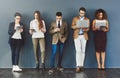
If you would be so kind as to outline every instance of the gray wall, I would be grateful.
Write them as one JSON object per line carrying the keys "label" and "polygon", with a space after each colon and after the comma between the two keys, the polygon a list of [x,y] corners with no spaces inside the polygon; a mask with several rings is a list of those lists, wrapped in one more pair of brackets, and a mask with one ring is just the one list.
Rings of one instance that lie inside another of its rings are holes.
{"label": "gray wall", "polygon": [[[41,14],[44,19],[45,20],[47,29],[48,30],[50,26],[51,21],[55,20],[55,14],[57,11],[61,11],[63,14],[63,18],[68,21],[69,27],[69,37],[65,45],[65,47],[63,59],[63,66],[66,67],[72,68],[75,67],[75,50],[73,41],[72,36],[73,31],[72,31],[70,27],[71,23],[73,17],[78,15],[78,9],[82,6],[84,6],[87,10],[87,18],[88,16],[91,20],[92,21],[94,17],[94,13],[96,9],[101,8],[105,9],[107,12],[110,24],[110,30],[108,33],[108,39],[106,61],[106,67],[111,68],[109,67],[115,68],[119,68],[120,66],[120,61],[119,63],[120,55],[120,47],[119,49],[120,43],[120,38],[119,34],[120,32],[120,28],[119,24],[120,18],[119,14],[120,14],[119,2],[120,2],[119,0],[9,0],[0,0],[0,68],[10,68],[12,67],[11,62],[11,53],[10,48],[8,44],[8,32],[7,34],[9,23],[12,22],[14,19],[14,14],[15,12],[19,12],[22,13],[23,16],[22,21],[25,23],[26,27],[26,38],[25,45],[22,50],[20,60],[20,66],[26,68],[30,68],[35,67],[35,61],[34,57],[32,44],[31,39],[31,37],[28,32],[29,26],[30,21],[33,19],[33,12],[36,10],[40,10]],[[85,67],[92,68],[97,67],[97,62],[96,62],[94,46],[93,39],[93,33],[91,30],[89,33],[89,39],[87,45],[86,57],[85,62]],[[51,37],[47,30],[47,32],[46,35],[46,65],[48,68],[50,63],[51,43]]]}

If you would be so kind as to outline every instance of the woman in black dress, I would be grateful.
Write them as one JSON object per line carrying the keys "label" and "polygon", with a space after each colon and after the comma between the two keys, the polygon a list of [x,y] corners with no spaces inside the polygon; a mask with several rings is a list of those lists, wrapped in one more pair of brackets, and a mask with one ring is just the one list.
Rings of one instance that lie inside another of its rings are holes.
{"label": "woman in black dress", "polygon": [[[94,38],[95,44],[96,56],[98,65],[98,69],[104,69],[105,67],[105,59],[106,51],[105,53],[106,49],[107,37],[106,32],[108,32],[109,28],[107,17],[107,16],[106,12],[102,9],[98,9],[97,11],[96,9],[95,15],[95,19],[93,21],[92,25],[92,29],[94,32]],[[100,61],[100,57],[102,61],[101,60],[102,64],[101,65]]]}

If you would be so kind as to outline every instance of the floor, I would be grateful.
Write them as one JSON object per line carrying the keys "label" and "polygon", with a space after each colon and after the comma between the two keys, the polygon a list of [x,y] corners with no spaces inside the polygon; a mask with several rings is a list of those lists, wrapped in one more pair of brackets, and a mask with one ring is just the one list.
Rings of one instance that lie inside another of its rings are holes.
{"label": "floor", "polygon": [[64,69],[64,71],[62,72],[56,71],[52,74],[50,74],[48,73],[48,69],[45,69],[44,71],[40,69],[39,70],[33,69],[23,69],[23,71],[21,72],[12,72],[11,69],[0,69],[0,78],[120,78],[120,69],[116,69],[118,68],[114,69],[107,69],[103,71],[104,70],[90,69],[84,69],[82,72],[78,73],[75,72],[75,69]]}

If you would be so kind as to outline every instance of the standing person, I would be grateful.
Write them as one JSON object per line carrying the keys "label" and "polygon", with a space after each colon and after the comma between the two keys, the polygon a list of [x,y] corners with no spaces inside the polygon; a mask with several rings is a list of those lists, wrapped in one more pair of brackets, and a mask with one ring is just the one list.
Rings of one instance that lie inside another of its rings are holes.
{"label": "standing person", "polygon": [[57,52],[57,48],[59,50],[59,54],[58,65],[57,66],[59,71],[63,71],[63,67],[61,66],[63,53],[64,44],[66,40],[68,35],[68,31],[67,22],[65,21],[63,21],[62,17],[62,13],[60,12],[56,12],[56,21],[54,21],[51,23],[50,32],[51,36],[52,34],[52,47],[51,62],[51,70],[50,68],[49,73],[53,73],[54,72],[55,64],[55,57]]}
{"label": "standing person", "polygon": [[[107,37],[106,33],[108,32],[109,28],[107,17],[107,16],[106,12],[102,9],[98,9],[97,11],[96,9],[95,15],[95,19],[93,21],[92,25],[92,29],[94,32],[94,38],[95,44],[96,56],[98,65],[98,69],[104,69],[105,67],[105,59],[106,51],[105,53],[106,49]],[[96,26],[97,24],[96,23],[100,21],[104,23],[105,23],[105,27],[101,29],[101,28]],[[100,60],[100,56],[101,55],[102,60],[102,64],[101,66]]]}
{"label": "standing person", "polygon": [[35,58],[36,62],[36,68],[39,69],[39,60],[40,60],[38,56],[40,55],[37,55],[37,51],[39,50],[37,50],[38,44],[39,44],[41,52],[41,64],[42,62],[41,67],[44,68],[45,68],[45,38],[43,37],[45,37],[44,33],[46,32],[46,28],[44,20],[43,20],[39,11],[35,11],[34,14],[34,18],[30,23],[30,31],[29,31],[32,36],[32,40],[34,51]]}
{"label": "standing person", "polygon": [[[71,28],[72,28],[74,32],[73,35],[74,41],[76,52],[76,72],[80,72],[81,70],[82,67],[83,69],[85,56],[86,44],[88,39],[88,35],[87,32],[89,31],[89,27],[90,23],[89,19],[85,16],[86,10],[84,7],[81,7],[79,10],[79,16],[74,17],[73,19]],[[83,26],[84,27],[81,27],[77,26],[77,21],[79,21],[79,20],[83,21],[84,20],[88,20],[88,27],[87,28]]]}
{"label": "standing person", "polygon": [[24,26],[22,22],[21,24],[21,14],[17,12],[16,11],[14,18],[15,16],[15,21],[10,23],[9,26],[8,35],[9,33],[9,44],[11,49],[12,55],[12,64],[13,66],[12,71],[22,71],[22,69],[20,69],[19,65],[18,67],[19,63],[19,58],[21,47],[23,46],[24,42]]}

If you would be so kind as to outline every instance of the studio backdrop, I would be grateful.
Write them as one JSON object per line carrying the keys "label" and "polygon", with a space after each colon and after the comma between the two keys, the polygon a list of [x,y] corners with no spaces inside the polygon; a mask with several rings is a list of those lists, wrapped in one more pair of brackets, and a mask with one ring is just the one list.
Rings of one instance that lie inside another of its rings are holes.
{"label": "studio backdrop", "polygon": [[[71,23],[74,16],[78,16],[79,14],[79,8],[81,7],[85,7],[87,11],[87,12],[86,16],[92,21],[94,18],[94,14],[95,10],[100,8],[104,9],[107,13],[109,22],[110,30],[107,34],[107,39],[108,39],[107,43],[106,56],[106,67],[109,68],[119,68],[120,66],[120,60],[119,62],[120,56],[120,15],[119,0],[0,0],[0,68],[10,68],[12,67],[11,58],[11,52],[10,48],[8,44],[8,40],[9,36],[8,35],[8,31],[9,23],[13,21],[14,21],[14,13],[16,12],[20,12],[22,15],[22,22],[25,24],[26,28],[25,33],[26,31],[25,38],[25,44],[22,49],[20,55],[20,67],[27,68],[34,68],[35,66],[35,62],[33,49],[31,37],[28,31],[29,31],[29,26],[30,22],[33,18],[33,14],[35,10],[39,10],[41,13],[43,19],[44,19],[47,29],[47,31],[45,35],[46,45],[46,58],[45,63],[47,68],[48,67],[50,66],[51,46],[51,35],[49,34],[49,30],[51,22],[54,20],[55,20],[55,15],[57,11],[61,11],[63,14],[63,19],[67,21],[68,22],[69,34],[68,38],[65,44],[65,46],[62,64],[64,68],[73,68],[76,66],[75,57],[75,49],[72,34],[73,34],[73,30],[71,28]],[[89,39],[87,43],[86,51],[85,66],[87,68],[95,68],[97,67],[97,63],[95,54],[94,39],[93,40],[94,35],[92,30],[90,30],[89,33]],[[56,60],[58,56],[59,55],[57,55]]]}

